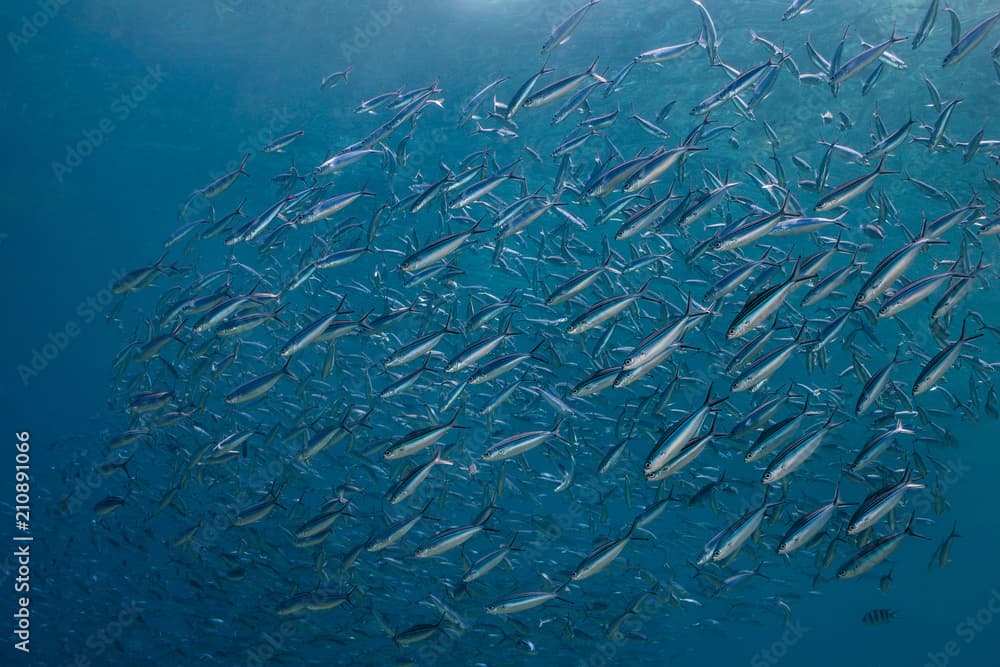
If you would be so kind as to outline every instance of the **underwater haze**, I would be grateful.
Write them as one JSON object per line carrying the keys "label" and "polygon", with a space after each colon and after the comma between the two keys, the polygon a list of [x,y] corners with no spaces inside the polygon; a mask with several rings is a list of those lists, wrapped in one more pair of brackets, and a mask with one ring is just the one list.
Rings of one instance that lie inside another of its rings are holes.
{"label": "underwater haze", "polygon": [[7,633],[3,665],[746,665],[991,666],[1000,652],[999,523],[993,493],[1000,461],[1000,303],[993,289],[1000,275],[1000,5],[994,0],[478,0],[124,1],[38,0],[3,5],[5,183],[0,248],[8,289],[1,386],[8,435],[1,576]]}

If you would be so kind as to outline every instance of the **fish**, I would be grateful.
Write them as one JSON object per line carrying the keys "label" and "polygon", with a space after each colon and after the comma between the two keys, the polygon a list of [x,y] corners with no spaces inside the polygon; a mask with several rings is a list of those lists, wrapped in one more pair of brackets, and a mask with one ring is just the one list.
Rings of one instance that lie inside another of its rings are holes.
{"label": "fish", "polygon": [[867,625],[882,625],[892,622],[895,618],[897,614],[893,610],[879,608],[870,610],[863,615],[862,622]]}
{"label": "fish", "polygon": [[814,207],[815,211],[825,211],[842,206],[868,191],[874,184],[878,176],[895,174],[899,172],[883,169],[884,162],[886,157],[883,153],[877,166],[872,172],[838,185],[818,200]]}
{"label": "fish", "polygon": [[673,424],[658,440],[644,462],[643,469],[647,476],[655,473],[666,465],[679,454],[681,450],[692,438],[696,437],[714,406],[729,399],[726,397],[712,401],[711,395],[714,387],[710,385],[701,405]]}
{"label": "fish", "polygon": [[241,175],[249,176],[245,169],[246,165],[252,155],[248,153],[243,156],[239,166],[234,170],[215,179],[207,185],[195,192],[209,200],[219,196],[231,187]]}
{"label": "fish", "polygon": [[847,535],[854,535],[859,534],[876,523],[902,501],[904,495],[907,490],[924,488],[925,485],[911,481],[913,472],[908,464],[900,481],[873,492],[861,503],[847,525]]}
{"label": "fish", "polygon": [[462,583],[468,583],[480,579],[508,559],[512,552],[517,551],[514,545],[519,533],[515,533],[510,542],[507,546],[497,549],[484,555],[469,567],[462,577]]}
{"label": "fish", "polygon": [[595,575],[609,566],[622,552],[631,540],[638,523],[638,518],[632,524],[624,537],[605,543],[586,556],[573,571],[570,577],[570,581],[575,582],[581,581]]}
{"label": "fish", "polygon": [[281,152],[297,139],[305,134],[305,130],[298,130],[279,136],[266,145],[263,149],[264,153]]}
{"label": "fish", "polygon": [[759,326],[780,308],[794,289],[802,283],[815,277],[815,274],[804,274],[801,258],[798,258],[789,276],[784,282],[778,283],[757,293],[746,302],[741,310],[732,321],[726,333],[727,339],[732,339],[742,337]]}
{"label": "fish", "polygon": [[645,297],[651,279],[645,282],[637,291],[617,296],[609,297],[594,304],[570,322],[566,329],[566,334],[577,335],[596,327],[605,321],[617,315],[640,299]]}
{"label": "fish", "polygon": [[873,301],[887,291],[891,286],[910,266],[916,258],[919,252],[929,245],[934,244],[935,240],[922,234],[922,235],[883,258],[866,278],[854,301],[856,306],[863,306]]}
{"label": "fish", "polygon": [[523,454],[539,446],[552,437],[561,438],[558,431],[562,420],[558,419],[551,429],[547,430],[526,432],[510,436],[501,440],[490,447],[481,456],[483,461],[493,462],[500,461]]}
{"label": "fish", "polygon": [[319,87],[323,90],[330,89],[337,86],[341,79],[346,84],[349,80],[349,75],[355,66],[352,64],[343,70],[334,72],[324,77]]}
{"label": "fish", "polygon": [[1000,10],[994,14],[984,19],[953,43],[952,47],[944,57],[942,61],[942,68],[954,66],[968,55],[979,43],[983,41],[990,31],[1000,19]]}
{"label": "fish", "polygon": [[911,48],[915,50],[923,44],[934,28],[939,10],[940,0],[931,0],[918,26],[911,43]]}
{"label": "fish", "polygon": [[504,117],[506,121],[511,122],[520,109],[524,107],[527,100],[531,94],[540,78],[546,74],[555,71],[544,63],[541,68],[524,82],[508,103]]}
{"label": "fish", "polygon": [[857,577],[873,568],[893,554],[900,545],[904,537],[912,536],[924,539],[928,538],[915,532],[912,527],[915,516],[914,512],[910,517],[903,530],[880,537],[866,544],[838,569],[837,574],[838,579],[847,579]]}
{"label": "fish", "polygon": [[110,495],[103,498],[94,504],[93,509],[94,513],[99,516],[107,515],[120,509],[125,505],[125,499],[119,496]]}
{"label": "fish", "polygon": [[546,54],[552,51],[556,48],[566,43],[570,38],[572,33],[583,20],[594,5],[598,4],[602,0],[587,0],[586,4],[582,5],[568,15],[553,28],[552,31],[541,47],[541,53]]}
{"label": "fish", "polygon": [[272,484],[265,499],[257,502],[246,505],[235,511],[232,525],[241,527],[250,525],[259,522],[273,511],[274,508],[279,506],[278,502],[284,486],[276,486]]}
{"label": "fish", "polygon": [[768,494],[766,490],[760,507],[745,514],[721,533],[717,540],[711,553],[711,560],[717,562],[724,561],[738,551],[752,536],[760,526],[768,509],[778,504],[776,503],[767,503]]}
{"label": "fish", "polygon": [[890,446],[892,442],[900,434],[915,435],[916,432],[903,427],[901,419],[897,418],[896,426],[892,429],[878,434],[865,443],[853,461],[849,466],[852,472],[857,472],[871,464],[876,458]]}
{"label": "fish", "polygon": [[[712,661],[733,662],[732,640],[777,612],[789,636],[815,612],[793,601],[820,592],[844,607],[864,589],[831,583],[868,574],[884,593],[926,583],[913,564],[966,569],[982,543],[956,531],[967,509],[953,495],[964,466],[984,464],[967,440],[1000,416],[993,372],[1000,331],[990,311],[1000,144],[995,121],[981,113],[998,78],[980,43],[995,34],[994,9],[977,11],[964,31],[955,10],[935,0],[857,12],[842,3],[787,0],[780,8],[703,0],[660,6],[569,0],[526,13],[511,3],[480,3],[438,15],[371,6],[294,32],[303,47],[322,23],[344,62],[316,88],[315,49],[268,53],[283,81],[255,78],[254,100],[275,100],[297,117],[251,127],[221,106],[186,130],[208,152],[215,145],[206,128],[222,126],[246,138],[221,176],[198,177],[196,160],[143,161],[142,177],[169,194],[170,178],[209,185],[180,193],[178,223],[160,226],[160,199],[77,209],[133,219],[152,242],[128,245],[126,265],[76,311],[74,326],[104,318],[107,350],[55,329],[17,370],[26,385],[64,342],[112,372],[83,398],[107,403],[74,437],[50,442],[58,507],[72,526],[50,557],[75,564],[79,582],[51,580],[67,609],[86,596],[92,619],[76,619],[82,637],[113,616],[107,585],[182,621],[156,630],[137,622],[106,649],[121,661],[142,644],[155,662],[204,663],[237,641],[263,662],[310,664],[333,639],[340,662],[491,664],[512,648],[550,662],[578,661],[605,636],[620,662],[657,658],[680,663],[701,639],[719,639]],[[75,218],[64,202],[52,209],[48,248]],[[934,519],[934,551],[898,548]],[[116,266],[114,243],[84,257],[91,267]],[[73,174],[83,194],[101,192],[98,172]],[[247,34],[281,34],[246,13]],[[169,568],[145,558],[167,544]],[[888,622],[889,609],[872,609],[861,621]],[[191,599],[200,605],[197,618],[175,613]],[[903,25],[916,28],[904,50]],[[81,506],[92,521],[73,521]]]}
{"label": "fish", "polygon": [[806,14],[812,11],[811,7],[813,0],[792,0],[792,1],[782,15],[782,21],[789,21],[801,15]]}
{"label": "fish", "polygon": [[453,466],[455,462],[441,458],[442,450],[439,446],[433,459],[423,464],[414,467],[387,490],[385,497],[390,504],[398,504],[413,495],[427,478],[435,466],[440,465]]}
{"label": "fish", "polygon": [[831,87],[837,87],[850,78],[857,75],[867,66],[881,58],[892,45],[905,40],[906,38],[896,36],[894,24],[892,32],[885,41],[873,46],[869,46],[866,50],[850,59],[835,70],[831,68],[830,83]]}
{"label": "fish", "polygon": [[705,46],[704,35],[704,29],[701,34],[695,39],[691,41],[679,44],[661,47],[644,52],[634,57],[634,62],[639,63],[659,63],[674,59],[679,58],[691,51],[696,46]]}
{"label": "fish", "polygon": [[964,345],[983,336],[983,332],[971,335],[966,334],[966,322],[964,319],[958,339],[946,345],[925,364],[912,385],[911,394],[915,396],[924,393],[936,385],[957,361]]}
{"label": "fish", "polygon": [[886,300],[880,307],[877,313],[878,318],[891,317],[921,302],[954,278],[966,278],[970,275],[953,272],[948,272],[924,277],[907,284],[895,291],[892,297]]}
{"label": "fish", "polygon": [[556,101],[570,94],[589,77],[597,79],[599,83],[606,83],[605,79],[596,74],[597,59],[595,58],[586,71],[567,76],[548,85],[527,97],[523,103],[524,108],[536,108]]}
{"label": "fish", "polygon": [[851,505],[840,500],[840,484],[838,483],[832,501],[802,516],[793,523],[777,545],[777,554],[786,555],[810,543],[822,533],[839,508],[846,507]]}
{"label": "fish", "polygon": [[536,607],[555,599],[571,602],[559,596],[559,590],[551,592],[523,592],[515,593],[496,599],[485,607],[486,613],[493,615],[507,615],[522,612]]}
{"label": "fish", "polygon": [[951,550],[953,541],[962,535],[957,533],[957,520],[952,529],[948,535],[935,550],[928,567],[937,564],[939,568],[945,568],[951,561]]}
{"label": "fish", "polygon": [[271,371],[255,377],[240,385],[228,393],[225,398],[226,403],[233,405],[244,403],[255,399],[267,393],[284,377],[289,377],[297,382],[300,380],[289,369],[291,358],[289,358],[281,369]]}

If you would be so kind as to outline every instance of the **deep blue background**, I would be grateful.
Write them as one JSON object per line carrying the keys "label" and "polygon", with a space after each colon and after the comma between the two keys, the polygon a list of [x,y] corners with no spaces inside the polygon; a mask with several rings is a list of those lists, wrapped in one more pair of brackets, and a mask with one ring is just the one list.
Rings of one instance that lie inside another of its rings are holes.
{"label": "deep blue background", "polygon": [[[436,0],[410,2],[355,56],[350,85],[320,95],[318,83],[325,74],[344,67],[345,45],[389,2],[246,2],[69,2],[16,51],[6,43],[0,48],[5,94],[0,98],[4,149],[0,256],[6,295],[0,384],[6,429],[32,432],[34,532],[32,647],[41,665],[69,662],[86,637],[117,616],[125,600],[141,600],[152,623],[129,627],[121,639],[127,653],[142,655],[147,644],[163,655],[156,628],[168,628],[191,664],[202,654],[229,654],[220,664],[242,664],[244,648],[206,620],[221,615],[220,608],[199,609],[188,580],[203,578],[198,571],[170,567],[164,554],[136,561],[135,552],[163,548],[143,524],[142,513],[110,524],[94,520],[88,509],[66,516],[56,506],[73,488],[72,472],[103,457],[105,437],[125,427],[108,409],[111,359],[134,336],[143,337],[154,297],[131,298],[114,324],[86,316],[87,298],[100,298],[115,274],[156,260],[186,195],[220,173],[264,130],[292,131],[310,119],[306,165],[366,134],[373,121],[360,122],[349,111],[363,99],[383,91],[428,84],[440,77],[446,106],[453,110],[495,76],[510,75],[504,95],[539,66],[538,48],[556,19],[575,7],[530,1]],[[931,543],[906,542],[894,560],[894,590],[887,599],[870,578],[829,585],[812,594],[804,578],[800,598],[787,601],[808,631],[790,650],[788,664],[919,664],[956,637],[956,625],[1000,592],[995,484],[998,459],[996,424],[985,419],[979,424],[951,423],[962,445],[938,457],[968,471],[946,492],[952,509],[933,529]],[[791,146],[810,146],[820,135],[837,136],[817,119],[823,110],[848,109],[864,129],[876,97],[890,130],[906,119],[907,110],[930,124],[934,118],[919,72],[925,69],[945,98],[964,97],[948,134],[964,141],[985,125],[987,138],[1000,138],[995,112],[999,88],[986,51],[996,42],[996,32],[954,70],[939,70],[940,58],[947,49],[947,16],[942,13],[933,37],[915,54],[905,42],[897,51],[911,64],[905,73],[889,72],[875,95],[861,99],[859,77],[834,102],[826,88],[798,90],[788,77],[762,113]],[[844,27],[852,26],[870,41],[884,38],[894,19],[908,36],[923,13],[926,2],[871,3],[817,1],[815,12],[781,24],[782,2],[711,3],[726,60],[745,68],[761,60],[763,49],[747,43],[748,26],[793,49],[802,71],[812,71],[801,45],[808,33],[829,58]],[[551,61],[563,72],[583,68],[596,54],[614,71],[641,50],[692,38],[699,20],[690,3],[604,0]],[[725,606],[718,605],[714,623],[691,627],[670,607],[642,631],[686,655],[677,664],[744,664],[781,637],[780,614],[750,624],[729,622]],[[987,194],[981,173],[998,171],[982,160],[962,170],[958,154],[931,156],[915,145],[896,164],[967,199],[969,185]],[[636,71],[629,84],[648,87],[647,117],[673,96],[686,96],[692,82],[707,94],[724,80],[698,58],[666,64],[662,80]],[[52,166],[105,117],[116,126],[78,167],[59,181]],[[988,625],[949,665],[989,665],[1000,648],[1000,624]],[[71,322],[81,329],[37,376],[23,383],[18,368]],[[125,119],[116,113],[115,100],[140,83],[150,67],[160,67],[165,77]],[[894,183],[886,188],[914,231],[922,214],[944,210]],[[926,568],[930,553],[957,518],[960,534],[948,569]],[[0,9],[0,26],[15,34],[40,5],[19,2]],[[970,0],[953,3],[966,29],[998,7]],[[873,607],[890,607],[900,614],[893,624],[873,628],[860,624],[861,614]],[[257,157],[247,167],[257,185],[286,165]],[[336,662],[338,643],[296,647],[298,654]],[[654,650],[632,642],[629,655],[651,660],[670,660],[662,643]],[[996,300],[982,287],[968,306],[990,316]],[[463,134],[435,149],[457,158],[468,153]],[[395,650],[380,637],[373,663],[390,663]],[[975,354],[989,361],[997,358],[996,340],[987,336]],[[251,610],[254,581],[234,584]],[[674,555],[674,568],[686,578],[688,554]],[[259,599],[261,630],[276,622]],[[860,172],[838,163],[835,183]],[[14,606],[9,577],[3,587],[4,610]],[[766,583],[746,591],[756,602],[769,593]],[[499,664],[529,659],[513,653],[496,657]],[[647,136],[634,134],[629,149],[649,143]],[[987,257],[997,261],[996,244],[987,238]],[[776,564],[767,569],[779,582],[786,573]],[[230,195],[219,211],[228,211],[238,199]],[[581,640],[579,656],[593,650]],[[266,193],[252,206],[267,205]]]}

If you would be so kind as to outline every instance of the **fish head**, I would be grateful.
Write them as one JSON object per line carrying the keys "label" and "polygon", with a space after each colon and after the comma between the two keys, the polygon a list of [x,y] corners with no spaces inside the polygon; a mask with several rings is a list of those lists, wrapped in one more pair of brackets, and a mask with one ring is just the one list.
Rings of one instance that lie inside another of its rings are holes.
{"label": "fish head", "polygon": [[642,351],[637,354],[626,359],[623,364],[623,369],[632,369],[642,364],[647,359],[648,355],[648,351]]}

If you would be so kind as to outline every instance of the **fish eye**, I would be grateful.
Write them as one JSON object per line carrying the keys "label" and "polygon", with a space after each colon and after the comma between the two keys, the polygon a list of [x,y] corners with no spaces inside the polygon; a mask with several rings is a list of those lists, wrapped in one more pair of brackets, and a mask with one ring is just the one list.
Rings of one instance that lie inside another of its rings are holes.
{"label": "fish eye", "polygon": [[735,328],[729,328],[727,333],[728,333],[729,336],[731,336],[735,335],[736,331]]}

